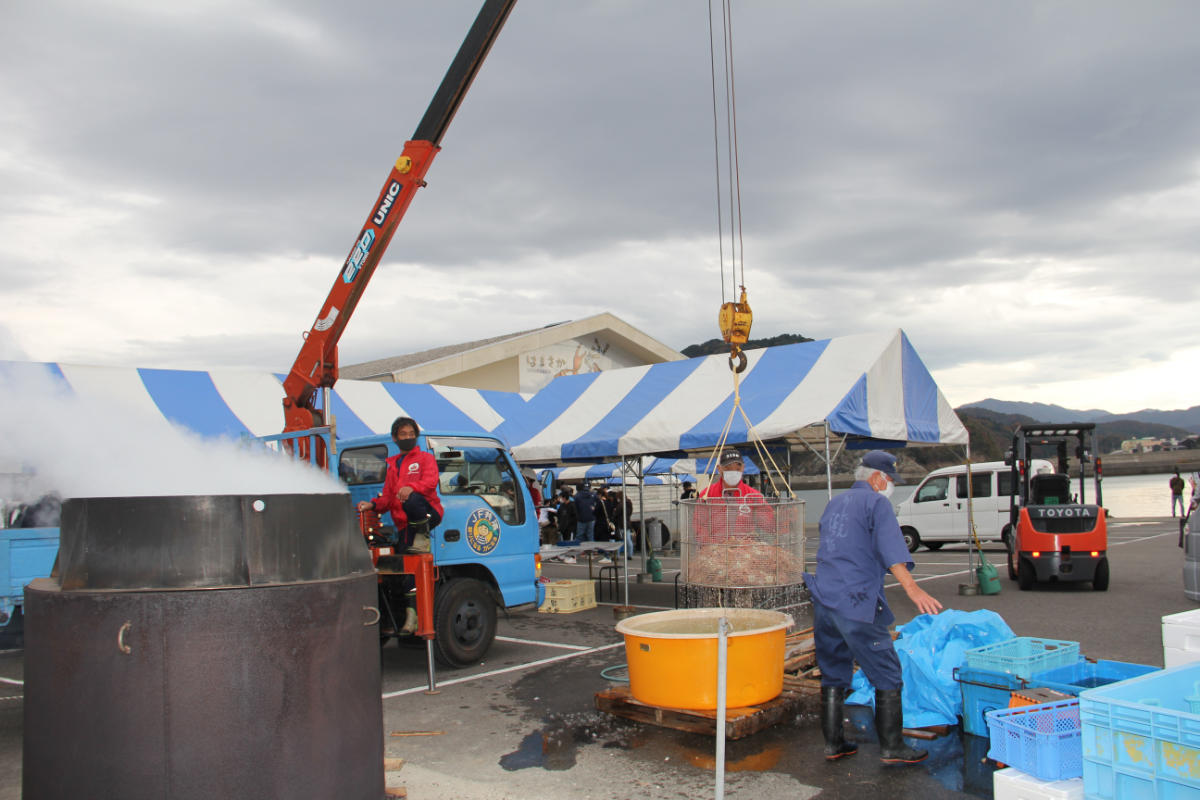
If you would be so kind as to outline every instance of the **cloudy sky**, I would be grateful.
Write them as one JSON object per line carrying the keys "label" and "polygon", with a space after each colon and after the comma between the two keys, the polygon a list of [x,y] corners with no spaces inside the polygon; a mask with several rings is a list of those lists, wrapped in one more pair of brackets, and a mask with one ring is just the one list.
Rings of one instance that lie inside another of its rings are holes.
{"label": "cloudy sky", "polygon": [[[1200,341],[1195,320],[1200,282],[1200,6],[1193,2],[815,2],[743,0],[733,10],[745,277],[758,337],[794,332],[817,338],[903,327],[953,405],[994,397],[1115,411],[1200,404]],[[188,368],[235,366],[287,370],[406,139],[411,135],[480,5],[475,0],[342,2],[17,0],[5,5],[0,51],[0,358]],[[449,132],[341,344],[345,364],[611,312],[677,349],[718,335],[715,319],[722,297],[707,4],[701,0],[520,0]]]}

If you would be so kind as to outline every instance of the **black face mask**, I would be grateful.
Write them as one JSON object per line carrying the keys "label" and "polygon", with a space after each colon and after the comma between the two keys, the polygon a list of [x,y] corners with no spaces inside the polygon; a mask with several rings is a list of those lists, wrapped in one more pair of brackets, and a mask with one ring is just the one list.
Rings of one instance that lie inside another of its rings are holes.
{"label": "black face mask", "polygon": [[402,452],[406,453],[413,449],[416,445],[416,438],[408,438],[406,439],[395,439],[396,443],[400,450]]}

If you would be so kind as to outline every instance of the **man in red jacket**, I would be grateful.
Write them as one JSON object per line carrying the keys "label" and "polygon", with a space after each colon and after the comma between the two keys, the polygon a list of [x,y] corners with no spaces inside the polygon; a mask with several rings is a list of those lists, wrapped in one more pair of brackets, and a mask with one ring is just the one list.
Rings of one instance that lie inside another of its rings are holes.
{"label": "man in red jacket", "polygon": [[724,450],[719,457],[720,476],[701,493],[694,519],[697,542],[702,543],[726,543],[731,536],[752,536],[756,529],[771,532],[775,530],[774,514],[761,493],[743,481],[744,465],[742,457],[737,450]]}
{"label": "man in red jacket", "polygon": [[[389,511],[399,537],[398,547],[403,551],[412,548],[417,533],[427,534],[441,522],[444,510],[437,492],[439,476],[436,460],[432,454],[417,447],[418,425],[411,417],[399,417],[392,424],[391,435],[400,451],[398,455],[388,458],[384,485],[381,494],[372,500],[361,501],[356,508],[361,511],[372,509],[381,514]],[[407,600],[406,619],[400,633],[410,634],[417,629],[417,616],[415,608],[415,582],[411,576],[405,576],[405,588]]]}

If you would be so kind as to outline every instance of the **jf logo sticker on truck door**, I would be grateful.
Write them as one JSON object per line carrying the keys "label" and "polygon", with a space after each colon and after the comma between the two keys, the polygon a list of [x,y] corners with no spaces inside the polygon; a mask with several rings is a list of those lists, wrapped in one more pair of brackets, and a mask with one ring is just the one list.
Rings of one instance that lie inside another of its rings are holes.
{"label": "jf logo sticker on truck door", "polygon": [[472,550],[481,555],[485,555],[494,550],[499,541],[501,528],[499,518],[489,509],[475,509],[468,517],[466,524],[466,538]]}

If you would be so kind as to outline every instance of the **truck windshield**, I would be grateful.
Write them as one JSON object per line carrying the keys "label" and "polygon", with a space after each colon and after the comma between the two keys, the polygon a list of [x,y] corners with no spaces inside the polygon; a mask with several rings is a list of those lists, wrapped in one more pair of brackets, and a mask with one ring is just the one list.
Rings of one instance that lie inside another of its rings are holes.
{"label": "truck windshield", "polygon": [[443,496],[476,495],[489,505],[505,523],[522,524],[525,519],[524,495],[519,488],[519,480],[499,441],[464,437],[428,437],[427,444],[437,461],[440,475],[440,491]]}

